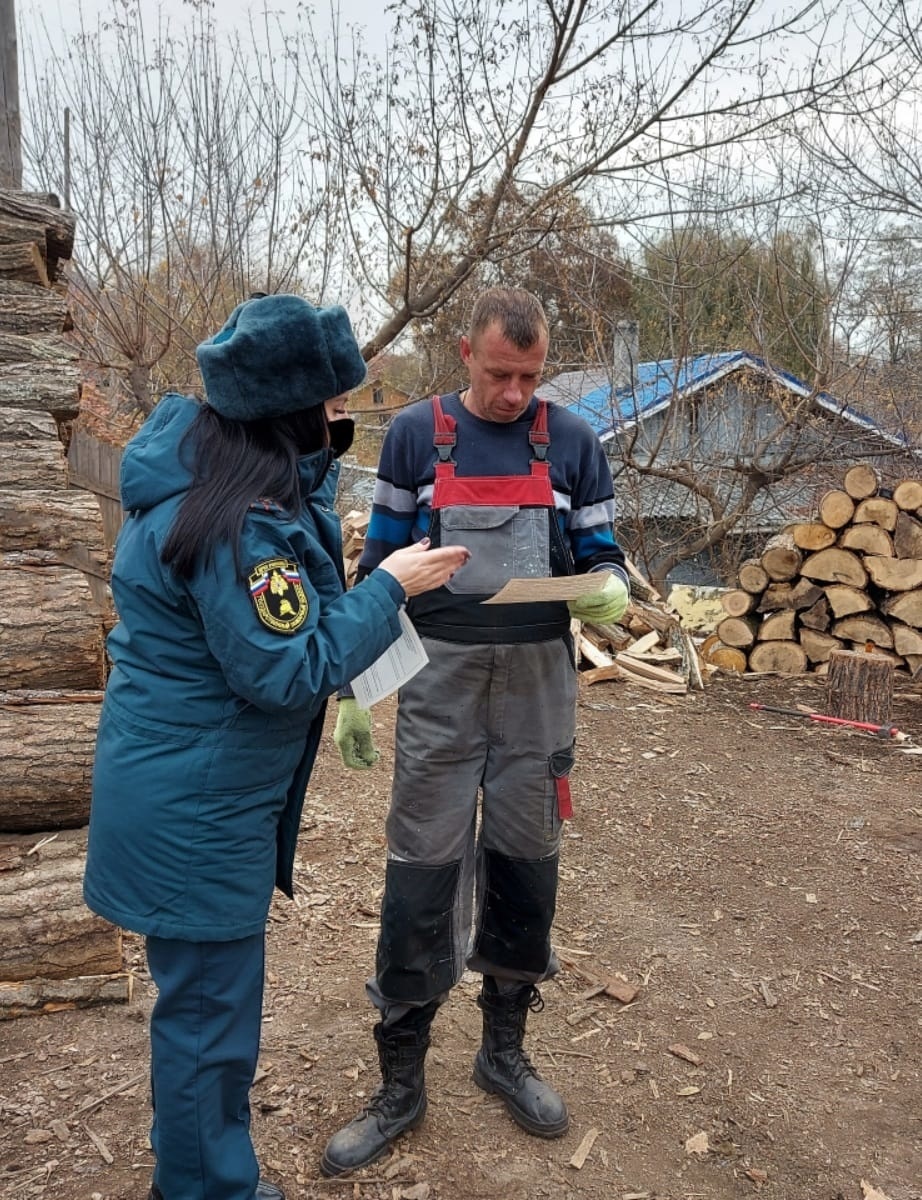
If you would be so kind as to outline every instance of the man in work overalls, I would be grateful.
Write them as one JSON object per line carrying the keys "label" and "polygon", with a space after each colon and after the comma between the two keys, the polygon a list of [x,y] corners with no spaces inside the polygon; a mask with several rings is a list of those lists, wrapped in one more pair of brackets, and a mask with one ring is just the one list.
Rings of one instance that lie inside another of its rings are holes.
{"label": "man in work overalls", "polygon": [[[408,609],[430,661],[399,693],[392,802],[386,825],[388,852],[375,976],[366,988],[381,1017],[374,1030],[383,1082],[361,1114],[330,1139],[320,1163],[328,1177],[361,1167],[380,1157],[399,1134],[419,1124],[426,1111],[424,1063],[433,1016],[466,968],[482,973],[483,1042],[474,1062],[474,1081],[487,1092],[497,1093],[520,1126],[539,1137],[560,1137],[569,1127],[564,1099],[539,1075],[522,1047],[527,1014],[543,1005],[536,985],[559,971],[549,937],[555,911],[562,823],[571,813],[568,776],[573,765],[577,682],[570,619],[619,620],[629,602],[625,558],[613,535],[613,488],[609,465],[596,435],[581,418],[535,397],[548,349],[548,324],[539,301],[528,292],[496,287],[480,295],[459,349],[471,382],[463,391],[413,405],[396,416],[384,440],[359,579],[395,548],[429,537],[434,545],[464,544],[471,557],[444,588],[413,599]],[[556,576],[599,571],[608,574],[603,590],[570,602],[483,605],[510,578]],[[375,760],[369,713],[343,698],[334,735],[347,766],[372,766]],[[483,796],[477,832],[477,791]]]}

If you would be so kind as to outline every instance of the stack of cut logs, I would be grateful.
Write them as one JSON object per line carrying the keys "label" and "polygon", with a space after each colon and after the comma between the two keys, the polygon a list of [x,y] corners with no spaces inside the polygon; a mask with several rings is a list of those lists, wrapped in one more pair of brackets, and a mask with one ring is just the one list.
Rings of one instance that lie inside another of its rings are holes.
{"label": "stack of cut logs", "polygon": [[[581,680],[588,684],[614,679],[632,682],[656,691],[684,694],[690,687],[704,687],[697,649],[677,615],[629,561],[628,566],[632,578],[630,606],[620,623],[615,625],[574,624],[574,635],[580,664],[589,664],[581,673]],[[353,584],[369,521],[369,513],[350,511],[343,519],[343,551],[347,586]]]}
{"label": "stack of cut logs", "polygon": [[740,565],[737,588],[724,593],[721,602],[727,615],[700,648],[706,662],[727,670],[797,674],[812,671],[826,675],[830,658],[836,651],[870,650],[891,660],[895,669],[915,673],[922,668],[922,479],[906,479],[884,490],[875,469],[859,463],[845,471],[842,488],[829,491],[820,499],[817,520],[792,525],[767,543],[761,555]]}
{"label": "stack of cut logs", "polygon": [[73,348],[62,334],[69,325],[66,294],[56,280],[58,262],[71,255],[76,221],[50,197],[0,190],[0,633],[0,741],[5,749],[0,760],[0,1018],[128,996],[119,931],[92,915],[82,903],[81,890],[95,733],[104,680],[103,614],[97,585],[108,570],[99,506],[91,495],[69,488],[64,448],[79,405],[79,370]]}

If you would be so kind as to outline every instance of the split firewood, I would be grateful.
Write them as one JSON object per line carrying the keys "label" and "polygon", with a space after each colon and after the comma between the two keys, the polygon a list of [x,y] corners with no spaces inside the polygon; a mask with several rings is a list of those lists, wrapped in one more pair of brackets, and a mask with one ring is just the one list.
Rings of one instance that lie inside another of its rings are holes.
{"label": "split firewood", "polygon": [[860,502],[855,511],[854,518],[855,524],[867,522],[876,524],[889,531],[894,531],[899,510],[894,501],[885,497],[871,497]]}

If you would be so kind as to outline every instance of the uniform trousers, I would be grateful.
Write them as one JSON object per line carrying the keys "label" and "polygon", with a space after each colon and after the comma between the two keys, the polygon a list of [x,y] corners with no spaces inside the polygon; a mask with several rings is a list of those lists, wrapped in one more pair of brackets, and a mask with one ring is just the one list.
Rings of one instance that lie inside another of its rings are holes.
{"label": "uniform trousers", "polygon": [[467,644],[422,638],[430,661],[399,693],[392,802],[386,824],[388,856],[375,977],[367,981],[368,998],[383,1012],[385,1025],[398,1021],[409,1009],[442,998],[460,978],[465,966],[503,980],[538,982],[560,969],[549,940],[556,902],[561,823],[558,788],[573,766],[577,678],[570,637],[516,644]]}
{"label": "uniform trousers", "polygon": [[146,941],[149,970],[158,990],[150,1025],[153,1116],[151,1143],[156,1160],[153,1180],[165,1200],[254,1200],[260,1172],[251,1139],[249,1094],[258,1060],[264,980],[265,934],[260,934],[232,941],[196,942],[149,937]]}

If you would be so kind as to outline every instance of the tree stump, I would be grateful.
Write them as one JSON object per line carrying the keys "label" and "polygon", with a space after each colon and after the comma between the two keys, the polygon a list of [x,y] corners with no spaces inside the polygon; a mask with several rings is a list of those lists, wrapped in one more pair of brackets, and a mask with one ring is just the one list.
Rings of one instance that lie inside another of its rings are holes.
{"label": "tree stump", "polygon": [[829,715],[857,721],[885,724],[889,722],[892,708],[894,669],[892,661],[881,655],[835,649],[830,656],[827,679],[826,710]]}

